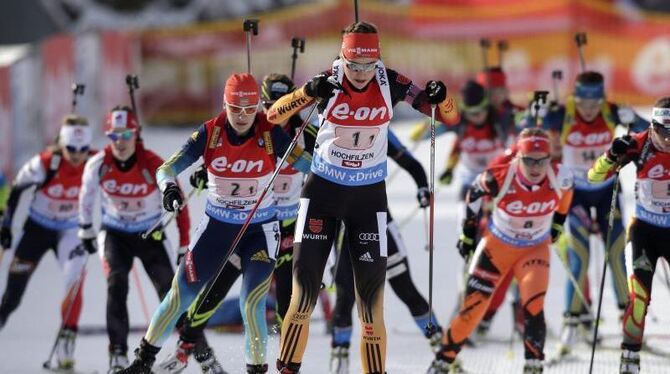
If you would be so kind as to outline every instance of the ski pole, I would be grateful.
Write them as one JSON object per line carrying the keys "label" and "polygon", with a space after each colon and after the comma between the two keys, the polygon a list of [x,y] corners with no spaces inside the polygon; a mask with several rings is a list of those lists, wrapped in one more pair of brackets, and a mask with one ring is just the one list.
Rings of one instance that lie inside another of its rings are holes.
{"label": "ski pole", "polygon": [[359,13],[358,0],[354,0],[354,8],[355,22],[358,23],[359,21]]}
{"label": "ski pole", "polygon": [[84,95],[85,85],[83,84],[77,83],[73,83],[71,87],[73,96],[72,99],[72,104],[71,111],[73,114],[76,113],[77,99],[78,96],[82,96]]}
{"label": "ski pole", "polygon": [[[160,230],[155,232],[162,232],[165,227],[175,218],[177,214],[187,203],[197,189],[193,188],[181,206],[175,201],[173,207],[174,211],[170,212],[166,211],[162,212],[160,217],[151,227],[141,234],[141,238],[145,239],[161,226]],[[163,219],[168,216],[169,216],[168,220],[163,224]]]}
{"label": "ski pole", "polygon": [[539,113],[542,106],[542,104],[546,104],[547,100],[548,91],[534,91],[533,104],[533,109],[535,110],[534,117],[534,127],[540,127],[539,118]]}
{"label": "ski pole", "polygon": [[[593,336],[589,369],[589,374],[593,374],[593,368],[595,352],[597,341],[603,297],[604,289],[609,253],[609,249],[611,245],[611,239],[613,228],[619,188],[619,178],[621,167],[621,165],[617,165],[613,180],[614,184],[611,198],[611,202],[608,220],[608,225],[604,251],[604,258],[599,289],[599,297],[596,315],[595,318],[595,326]],[[627,130],[627,134],[630,134],[631,127],[629,123]]]}
{"label": "ski pole", "polygon": [[51,363],[61,337],[62,332],[65,328],[66,321],[68,320],[73,309],[76,297],[77,297],[84,281],[86,271],[86,267],[89,256],[88,251],[83,255],[85,256],[81,271],[77,280],[74,287],[74,292],[70,293],[70,298],[66,312],[63,316],[63,319],[59,328],[57,332],[57,335],[53,344],[50,352],[47,359],[42,364],[43,368],[48,370],[52,369],[51,367]]}
{"label": "ski pole", "polygon": [[293,51],[291,58],[292,60],[291,74],[290,77],[292,82],[294,79],[295,71],[296,67],[296,63],[298,56],[298,52],[304,53],[305,43],[305,38],[293,37],[291,41],[291,44]]}
{"label": "ski pole", "polygon": [[277,164],[273,173],[256,201],[229,248],[225,254],[216,272],[199,295],[197,303],[193,311],[193,315],[197,315],[202,305],[208,296],[228,261],[230,256],[234,253],[247,230],[255,213],[269,190],[273,187],[274,181],[278,175],[281,168],[295,147],[301,135],[311,118],[319,103],[317,99],[312,106],[306,118],[296,132],[285,153]]}
{"label": "ski pole", "polygon": [[[435,201],[434,197],[435,189],[435,127],[436,105],[431,103],[430,132],[430,166],[429,193],[430,197],[429,214],[428,240],[429,260],[429,309],[428,313],[429,317],[429,321],[426,327],[426,333],[432,333],[434,329],[432,314],[433,304],[433,276],[434,232],[434,209]],[[435,81],[431,83],[435,86]]]}
{"label": "ski pole", "polygon": [[499,40],[497,43],[497,47],[499,55],[497,56],[499,57],[498,61],[498,65],[502,70],[504,58],[504,53],[508,50],[509,46],[508,42],[505,40]]}
{"label": "ski pole", "polygon": [[575,290],[575,292],[578,296],[585,307],[586,311],[591,315],[593,315],[592,310],[586,299],[586,298],[578,282],[574,276],[567,262],[559,252],[556,246],[552,245],[551,247],[553,248],[559,258],[560,262],[567,274],[568,278],[570,282],[573,286]]}
{"label": "ski pole", "polygon": [[251,37],[253,33],[254,36],[258,34],[258,27],[259,19],[245,19],[243,25],[243,31],[245,32],[246,36],[247,61],[247,72],[251,75]]}
{"label": "ski pole", "polygon": [[575,42],[577,46],[578,50],[578,56],[579,56],[581,72],[587,71],[586,70],[586,68],[583,48],[587,43],[587,34],[584,32],[579,32],[575,34]]}
{"label": "ski pole", "polygon": [[[416,205],[409,214],[399,221],[398,225],[399,229],[403,229],[411,221],[422,208],[418,205]],[[440,187],[438,187],[435,192],[435,196],[437,196],[441,191]]]}
{"label": "ski pole", "polygon": [[482,61],[486,79],[487,90],[491,87],[489,66],[488,57],[488,50],[491,44],[490,40],[486,38],[481,38],[479,44],[482,56]]}

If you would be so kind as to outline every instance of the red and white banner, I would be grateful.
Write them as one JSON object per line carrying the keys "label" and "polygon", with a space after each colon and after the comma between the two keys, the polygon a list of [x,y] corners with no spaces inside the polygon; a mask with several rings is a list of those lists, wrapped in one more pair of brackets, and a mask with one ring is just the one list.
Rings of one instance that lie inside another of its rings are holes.
{"label": "red and white banner", "polygon": [[71,111],[71,86],[74,81],[75,62],[74,57],[74,39],[70,36],[64,35],[50,38],[41,45],[42,67],[41,100],[43,126],[44,130],[45,142],[49,143],[54,139],[58,132],[61,124],[62,118]]}
{"label": "red and white banner", "polygon": [[11,91],[10,66],[4,66],[0,68],[0,134],[2,134],[0,137],[0,170],[4,172],[6,176],[11,176],[14,156],[13,154],[14,134],[14,129],[13,127],[15,122],[12,117],[12,100]]}
{"label": "red and white banner", "polygon": [[[127,34],[112,32],[104,32],[100,36],[101,64],[98,83],[99,87],[101,109],[103,113],[110,111],[115,105],[131,105],[125,80],[126,74],[136,74],[136,68],[140,65],[136,62],[137,50],[135,38]],[[136,94],[140,113],[142,108],[140,104],[140,99],[139,94],[143,91],[139,89]],[[140,88],[144,81],[140,80]]]}

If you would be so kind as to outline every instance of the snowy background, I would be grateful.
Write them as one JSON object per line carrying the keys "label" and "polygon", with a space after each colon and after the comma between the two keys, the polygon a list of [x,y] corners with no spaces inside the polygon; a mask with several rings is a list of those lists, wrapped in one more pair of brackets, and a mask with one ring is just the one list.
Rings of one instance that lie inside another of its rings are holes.
{"label": "snowy background", "polygon": [[[63,290],[60,273],[53,255],[49,253],[43,259],[32,279],[21,304],[0,333],[0,373],[42,373],[41,364],[48,356],[60,322],[59,306]],[[441,324],[445,325],[455,306],[463,262],[455,249],[460,205],[456,203],[456,181],[451,188],[438,187],[436,212],[434,308]],[[427,343],[415,325],[407,309],[387,287],[385,302],[385,315],[388,334],[387,371],[394,374],[424,373],[432,357]],[[509,349],[511,322],[510,306],[506,301],[495,321],[490,334],[490,342],[481,344],[477,349],[465,348],[460,356],[467,371],[475,373],[519,373],[523,365],[522,343],[515,337],[512,350]],[[596,354],[595,373],[611,373],[617,370],[620,343],[618,317],[608,277],[604,302],[604,345],[613,349],[600,349]],[[106,285],[97,256],[89,259],[81,325],[104,327],[105,319]],[[402,230],[408,248],[412,275],[422,293],[427,297],[428,287],[428,252],[424,250],[426,241],[423,216],[418,213]],[[658,321],[647,320],[648,343],[670,351],[670,316],[667,312],[670,306],[670,292],[659,270],[655,279],[651,312]],[[545,354],[550,357],[556,348],[564,302],[565,273],[554,253],[552,260],[550,287],[546,299],[546,315],[549,331]],[[108,367],[107,338],[105,333],[78,337],[76,353],[77,368],[85,372],[105,373]],[[308,374],[327,373],[331,340],[322,322],[314,322],[301,372]],[[208,332],[208,338],[225,369],[232,373],[244,373],[242,335],[221,333]],[[408,173],[401,173],[388,187],[389,206],[395,218],[402,222],[416,207],[415,186]],[[144,135],[148,147],[164,157],[169,156],[190,134],[191,130],[172,130],[147,128]],[[587,373],[590,348],[584,344],[577,347],[578,359],[546,369],[546,373]],[[131,273],[131,290],[128,298],[131,326],[145,326],[147,322]],[[670,373],[670,359],[642,354],[642,368],[645,373]],[[136,265],[150,314],[158,304],[158,299],[139,261]],[[437,174],[441,171],[453,138],[445,136],[437,140]],[[623,173],[627,218],[631,210],[633,173],[630,166]],[[189,202],[193,230],[202,214],[204,196]],[[355,322],[351,361],[351,373],[360,372],[357,335],[358,328]],[[268,362],[272,368],[278,353],[278,334],[270,338],[268,346]],[[0,269],[0,289],[4,290],[7,272],[13,250],[4,255]],[[599,244],[590,272],[592,287],[596,287],[594,264],[602,267],[602,248]],[[417,150],[416,155],[424,166],[429,164],[429,149],[427,141]],[[394,126],[400,137],[408,144],[409,123],[401,123]],[[158,360],[174,349],[177,336],[173,336],[166,344]],[[130,352],[137,346],[142,334],[134,333],[129,336]],[[199,368],[193,360],[185,373],[200,373]],[[172,224],[167,232],[176,243],[176,230]],[[15,219],[15,238],[19,224],[22,219]],[[389,173],[393,172],[396,166],[390,166]],[[597,289],[590,292],[596,297]],[[318,306],[315,317],[320,315]],[[237,293],[237,285],[231,293]]]}

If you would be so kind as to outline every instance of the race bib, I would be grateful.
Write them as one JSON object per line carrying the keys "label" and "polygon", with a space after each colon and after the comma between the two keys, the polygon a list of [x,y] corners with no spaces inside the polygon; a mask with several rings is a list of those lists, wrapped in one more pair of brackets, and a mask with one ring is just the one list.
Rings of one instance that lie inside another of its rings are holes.
{"label": "race bib", "polygon": [[139,212],[144,210],[146,206],[144,198],[113,198],[113,203],[116,208],[118,212],[125,213],[134,213]]}
{"label": "race bib", "polygon": [[653,199],[658,199],[667,200],[670,196],[670,181],[665,180],[661,181],[653,180],[651,184],[651,190]]}
{"label": "race bib", "polygon": [[376,139],[379,134],[380,130],[379,128],[340,126],[335,127],[335,137],[334,144],[339,147],[350,150],[365,150],[371,148],[374,144]]}
{"label": "race bib", "polygon": [[288,193],[291,189],[292,184],[294,179],[289,176],[278,175],[275,180],[273,187],[273,191],[277,194],[284,194]]}
{"label": "race bib", "polygon": [[48,211],[55,215],[59,215],[71,213],[75,212],[77,208],[77,202],[70,200],[50,200],[48,204]]}
{"label": "race bib", "polygon": [[237,197],[241,198],[252,197],[256,195],[258,190],[258,181],[251,179],[235,179],[221,178],[216,180],[216,194],[223,197]]}

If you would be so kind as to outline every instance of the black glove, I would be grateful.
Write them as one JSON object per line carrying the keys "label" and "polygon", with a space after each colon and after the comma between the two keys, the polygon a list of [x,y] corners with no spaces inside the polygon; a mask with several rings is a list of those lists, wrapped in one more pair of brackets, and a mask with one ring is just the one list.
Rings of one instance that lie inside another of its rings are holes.
{"label": "black glove", "polygon": [[553,223],[550,231],[552,244],[557,242],[564,231],[564,226],[561,224],[557,223]]}
{"label": "black glove", "polygon": [[439,180],[440,183],[445,185],[449,185],[452,183],[453,179],[453,169],[449,168],[448,168],[440,175]]}
{"label": "black glove", "polygon": [[81,241],[84,248],[89,254],[93,254],[97,252],[96,233],[91,224],[80,224],[80,226],[77,235]]}
{"label": "black glove", "polygon": [[208,177],[207,170],[203,164],[201,167],[195,170],[189,179],[191,185],[195,188],[207,188]]}
{"label": "black glove", "polygon": [[625,135],[614,139],[610,148],[607,155],[609,159],[613,161],[617,161],[629,151],[637,146],[637,142],[629,135]]}
{"label": "black glove", "polygon": [[171,212],[175,212],[174,206],[174,202],[177,202],[178,206],[181,207],[183,203],[183,196],[181,191],[179,187],[173,183],[169,183],[163,192],[163,206],[166,211]]}
{"label": "black glove", "polygon": [[0,245],[4,250],[8,250],[11,248],[12,242],[12,236],[11,227],[9,226],[2,226],[0,229]]}
{"label": "black glove", "polygon": [[420,187],[417,192],[417,199],[419,203],[420,208],[425,208],[429,206],[430,204],[430,192],[428,188],[426,187]]}
{"label": "black glove", "polygon": [[427,95],[428,99],[427,99],[430,104],[436,105],[442,103],[446,99],[447,95],[447,89],[444,83],[440,81],[431,80],[426,83],[425,91]]}
{"label": "black glove", "polygon": [[187,252],[188,251],[188,247],[186,246],[180,246],[178,249],[177,254],[177,258],[176,262],[177,266],[180,264],[183,258]]}
{"label": "black glove", "polygon": [[462,234],[461,234],[457,243],[457,247],[461,256],[467,260],[471,256],[475,249],[475,238],[477,230],[476,223],[472,222],[466,222],[463,226]]}
{"label": "black glove", "polygon": [[305,93],[309,96],[315,98],[320,98],[326,100],[330,99],[334,95],[334,91],[342,87],[333,79],[328,79],[329,77],[324,74],[319,74],[306,83],[304,87]]}

